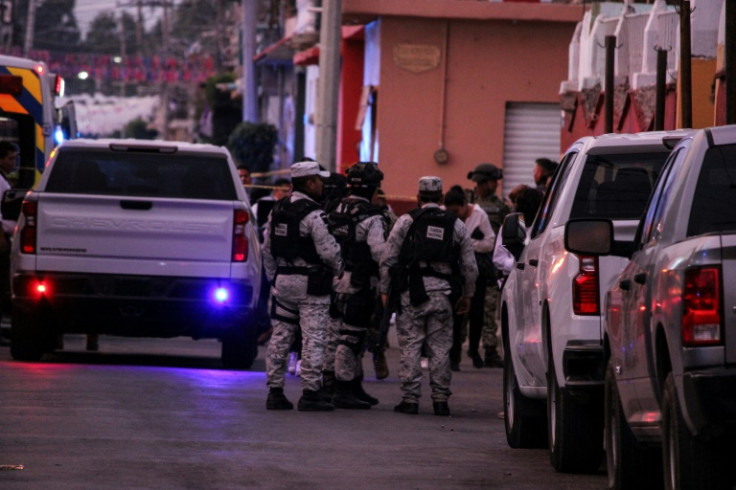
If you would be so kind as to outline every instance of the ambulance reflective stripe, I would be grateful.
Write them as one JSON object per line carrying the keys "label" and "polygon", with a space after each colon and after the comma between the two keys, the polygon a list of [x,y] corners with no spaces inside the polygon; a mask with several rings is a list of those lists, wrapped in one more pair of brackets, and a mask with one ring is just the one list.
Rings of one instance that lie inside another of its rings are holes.
{"label": "ambulance reflective stripe", "polygon": [[42,171],[45,163],[45,150],[44,152],[45,137],[43,127],[44,116],[43,111],[43,100],[41,86],[41,81],[35,71],[31,69],[5,66],[0,66],[0,74],[19,76],[23,79],[23,89],[20,95],[16,97],[8,94],[0,94],[0,110],[7,113],[28,114],[34,119],[35,131],[36,156],[35,165],[37,170]]}

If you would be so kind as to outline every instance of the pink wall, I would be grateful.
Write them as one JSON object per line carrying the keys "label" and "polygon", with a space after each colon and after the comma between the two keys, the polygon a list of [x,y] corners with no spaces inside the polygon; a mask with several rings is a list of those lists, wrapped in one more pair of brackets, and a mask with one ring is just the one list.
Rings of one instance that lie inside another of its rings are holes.
{"label": "pink wall", "polygon": [[[478,163],[487,160],[502,167],[505,106],[507,102],[559,102],[559,82],[567,77],[568,48],[575,26],[574,22],[558,22],[491,20],[486,21],[427,19],[403,17],[383,17],[381,21],[381,84],[379,88],[378,125],[380,148],[380,163],[387,175],[384,186],[388,195],[414,197],[417,179],[423,175],[437,175],[443,178],[446,189],[455,184],[471,187],[466,174]],[[393,58],[394,46],[400,43],[436,45],[441,48],[442,55],[439,67],[420,73],[413,73],[397,65]],[[433,154],[439,147],[441,137],[442,97],[445,73],[447,77],[444,107],[444,146],[450,156],[448,163],[441,165],[434,161]],[[446,31],[448,51],[445,57]]]}

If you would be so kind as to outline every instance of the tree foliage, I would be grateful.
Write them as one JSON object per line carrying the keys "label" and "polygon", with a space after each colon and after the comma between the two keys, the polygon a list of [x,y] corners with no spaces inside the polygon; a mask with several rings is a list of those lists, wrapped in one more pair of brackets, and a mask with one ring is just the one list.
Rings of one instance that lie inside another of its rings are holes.
{"label": "tree foliage", "polygon": [[77,50],[80,44],[81,34],[73,12],[75,0],[46,0],[37,7],[35,25],[34,48],[40,49],[71,52]]}
{"label": "tree foliage", "polygon": [[278,133],[276,128],[272,124],[243,122],[237,126],[230,136],[227,143],[227,147],[237,162],[246,165],[252,172],[265,172],[269,170],[273,160],[273,155],[276,144],[278,141]]}
{"label": "tree foliage", "polygon": [[125,127],[124,127],[122,136],[126,138],[143,139],[151,140],[158,137],[158,131],[148,128],[148,124],[141,118],[137,118],[127,123]]}

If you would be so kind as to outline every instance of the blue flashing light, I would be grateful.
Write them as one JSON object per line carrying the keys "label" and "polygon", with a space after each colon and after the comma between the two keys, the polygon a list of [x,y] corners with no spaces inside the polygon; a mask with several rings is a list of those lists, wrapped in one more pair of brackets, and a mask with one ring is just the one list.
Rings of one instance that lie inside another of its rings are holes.
{"label": "blue flashing light", "polygon": [[214,294],[214,298],[216,302],[221,304],[226,302],[229,298],[229,292],[227,288],[222,287],[218,287],[215,291]]}
{"label": "blue flashing light", "polygon": [[55,130],[54,135],[54,139],[57,145],[62,143],[65,139],[65,136],[63,131],[61,127],[57,127]]}

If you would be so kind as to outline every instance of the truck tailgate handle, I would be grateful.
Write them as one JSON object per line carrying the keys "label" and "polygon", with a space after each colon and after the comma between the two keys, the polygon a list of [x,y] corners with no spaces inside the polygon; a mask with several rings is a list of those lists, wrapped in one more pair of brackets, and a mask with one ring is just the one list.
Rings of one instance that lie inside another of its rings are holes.
{"label": "truck tailgate handle", "polygon": [[151,210],[153,202],[149,201],[125,200],[120,200],[120,205],[122,209],[137,210]]}

